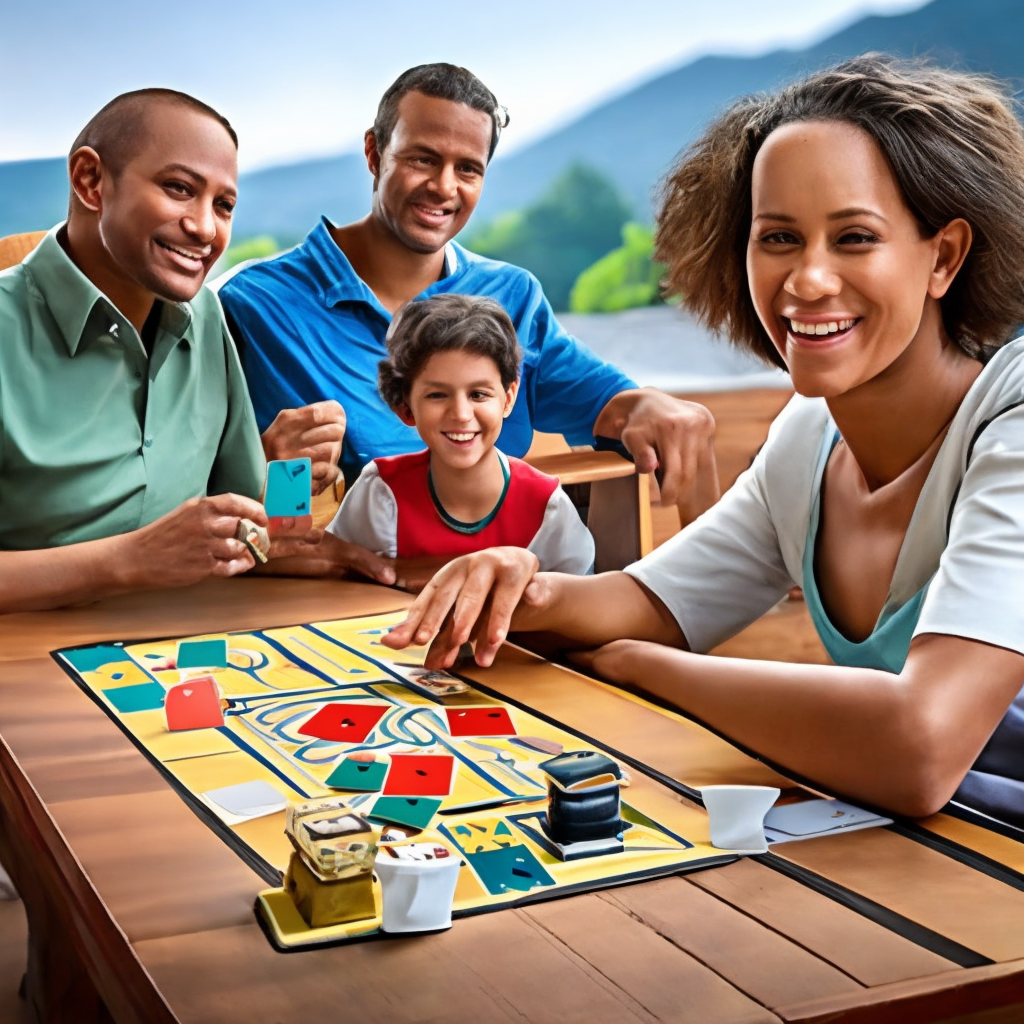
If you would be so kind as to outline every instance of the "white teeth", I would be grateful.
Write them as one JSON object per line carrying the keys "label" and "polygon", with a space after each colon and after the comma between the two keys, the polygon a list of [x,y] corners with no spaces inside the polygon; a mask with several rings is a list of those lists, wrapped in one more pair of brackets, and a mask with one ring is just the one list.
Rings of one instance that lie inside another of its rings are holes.
{"label": "white teeth", "polygon": [[471,440],[475,437],[475,433],[460,433],[448,432],[445,436],[454,441],[459,442],[463,442]]}
{"label": "white teeth", "polygon": [[201,262],[209,253],[209,249],[201,253],[190,252],[177,248],[164,242],[158,242],[161,246],[178,255],[195,262]]}
{"label": "white teeth", "polygon": [[790,319],[789,324],[791,332],[797,334],[821,336],[832,334],[849,329],[856,323],[856,319],[847,319],[835,321],[816,323],[808,323]]}

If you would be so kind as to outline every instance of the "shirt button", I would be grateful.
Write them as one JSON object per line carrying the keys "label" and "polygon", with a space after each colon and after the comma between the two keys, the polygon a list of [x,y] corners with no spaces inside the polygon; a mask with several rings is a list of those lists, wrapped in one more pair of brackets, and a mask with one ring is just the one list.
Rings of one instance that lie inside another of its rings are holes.
{"label": "shirt button", "polygon": [[151,447],[153,442],[151,438],[146,438],[143,443],[143,447],[147,449]]}
{"label": "shirt button", "polygon": [[141,379],[142,375],[141,371],[135,371],[133,376],[137,379]]}

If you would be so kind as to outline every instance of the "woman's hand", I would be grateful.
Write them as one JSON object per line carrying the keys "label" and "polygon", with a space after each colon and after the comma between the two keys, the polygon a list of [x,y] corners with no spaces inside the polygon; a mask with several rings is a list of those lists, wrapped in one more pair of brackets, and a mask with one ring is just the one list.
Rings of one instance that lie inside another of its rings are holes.
{"label": "woman's hand", "polygon": [[493,548],[458,558],[446,565],[426,585],[410,608],[406,619],[382,638],[384,645],[393,649],[430,643],[425,663],[428,668],[447,668],[453,665],[463,644],[474,640],[476,661],[481,666],[490,665],[511,627],[513,615],[523,602],[535,608],[544,605],[549,587],[537,579],[539,561],[534,554],[522,547]]}

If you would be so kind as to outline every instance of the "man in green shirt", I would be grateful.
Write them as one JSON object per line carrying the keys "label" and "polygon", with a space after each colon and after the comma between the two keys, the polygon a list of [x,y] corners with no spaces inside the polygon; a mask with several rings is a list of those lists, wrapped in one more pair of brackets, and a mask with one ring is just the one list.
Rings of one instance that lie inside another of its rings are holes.
{"label": "man in green shirt", "polygon": [[[253,558],[235,534],[241,516],[263,525],[267,518],[259,501],[267,458],[312,457],[318,490],[333,482],[345,425],[340,405],[327,401],[284,413],[259,437],[243,376],[216,298],[202,286],[207,273],[228,244],[237,183],[237,139],[227,120],[194,98],[168,90],[143,90],[116,98],[94,117],[76,140],[69,161],[71,196],[67,223],[52,230],[23,264],[0,275],[0,612],[46,608],[137,589],[184,585],[211,576],[230,576],[253,567]],[[394,573],[370,553],[354,549],[333,554],[334,572],[348,565],[387,583]]]}

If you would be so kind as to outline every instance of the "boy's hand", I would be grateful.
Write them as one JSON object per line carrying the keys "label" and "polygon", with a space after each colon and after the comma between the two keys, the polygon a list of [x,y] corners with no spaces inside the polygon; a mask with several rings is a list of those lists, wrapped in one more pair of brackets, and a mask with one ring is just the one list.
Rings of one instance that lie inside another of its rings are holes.
{"label": "boy's hand", "polygon": [[267,461],[309,457],[312,463],[312,493],[319,494],[338,479],[338,466],[346,424],[345,412],[337,401],[325,400],[296,409],[282,410],[263,434],[262,441]]}

